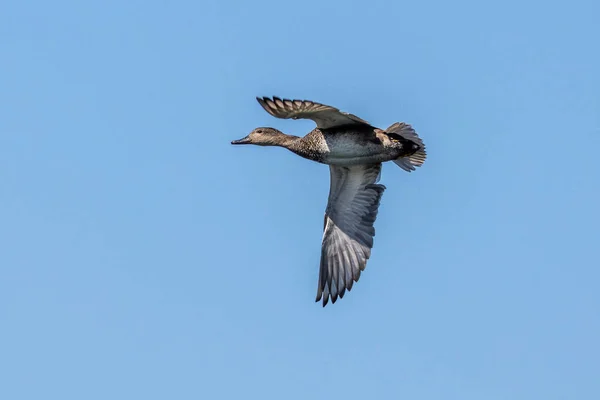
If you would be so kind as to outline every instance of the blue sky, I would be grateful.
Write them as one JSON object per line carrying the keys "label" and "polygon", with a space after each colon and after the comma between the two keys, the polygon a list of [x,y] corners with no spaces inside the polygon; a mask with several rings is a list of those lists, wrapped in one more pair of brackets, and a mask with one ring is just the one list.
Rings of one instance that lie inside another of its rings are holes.
{"label": "blue sky", "polygon": [[[600,166],[600,69],[598,1],[507,1],[490,4],[475,1],[369,2],[116,1],[4,1],[0,6],[0,330],[0,399],[321,399],[600,399],[600,250]],[[328,167],[301,159],[282,149],[230,146],[256,126],[272,126],[299,136],[312,129],[312,122],[275,120],[261,109],[254,97],[271,95],[315,100],[341,108],[384,128],[398,120],[413,124],[427,145],[429,158],[423,167],[410,175],[391,164],[383,167],[382,181],[387,187],[378,216],[374,252],[361,279],[344,299],[326,308],[315,302],[322,223],[329,185]]]}

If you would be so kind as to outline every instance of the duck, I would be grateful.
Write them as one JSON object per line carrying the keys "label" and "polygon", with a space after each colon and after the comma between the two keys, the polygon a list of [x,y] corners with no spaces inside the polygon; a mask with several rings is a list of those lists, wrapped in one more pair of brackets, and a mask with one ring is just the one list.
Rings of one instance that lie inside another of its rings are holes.
{"label": "duck", "polygon": [[380,181],[382,164],[390,161],[409,173],[423,165],[427,156],[425,145],[411,125],[399,121],[385,129],[381,129],[358,117],[334,107],[309,100],[287,99],[273,96],[255,98],[267,113],[278,119],[308,119],[317,124],[315,128],[302,137],[286,134],[272,127],[258,127],[241,139],[231,141],[233,145],[280,146],[303,158],[330,166],[330,185],[327,205],[325,210],[316,301],[322,301],[323,308],[330,302],[334,303],[353,287],[365,269],[374,244],[375,224],[382,196],[386,188]]}

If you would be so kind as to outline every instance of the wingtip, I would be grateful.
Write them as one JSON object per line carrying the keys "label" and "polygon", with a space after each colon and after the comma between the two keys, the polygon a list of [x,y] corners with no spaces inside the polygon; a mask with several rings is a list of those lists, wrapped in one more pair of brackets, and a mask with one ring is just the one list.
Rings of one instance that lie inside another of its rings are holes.
{"label": "wingtip", "polygon": [[329,295],[323,296],[323,292],[319,292],[316,297],[315,302],[319,302],[322,301],[322,307],[324,307],[328,304],[329,300]]}
{"label": "wingtip", "polygon": [[[261,107],[269,114],[275,117],[274,113],[274,109],[276,109],[276,106],[271,99],[265,96],[261,98],[259,97],[256,98]],[[273,106],[270,105],[273,104]]]}
{"label": "wingtip", "polygon": [[331,302],[331,304],[335,304],[338,299],[342,299],[343,298],[346,291],[351,291],[352,287],[352,284],[350,284],[349,287],[345,287],[340,293],[332,294],[328,294],[324,296],[322,292],[317,294],[315,301],[315,302],[319,303],[318,302],[322,301],[322,307],[324,307]]}

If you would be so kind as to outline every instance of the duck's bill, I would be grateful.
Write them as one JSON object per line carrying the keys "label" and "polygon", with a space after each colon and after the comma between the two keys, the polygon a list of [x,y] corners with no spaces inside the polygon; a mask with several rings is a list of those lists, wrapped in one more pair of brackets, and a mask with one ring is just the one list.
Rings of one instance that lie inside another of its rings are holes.
{"label": "duck's bill", "polygon": [[231,144],[237,145],[238,144],[247,144],[251,143],[251,141],[247,135],[246,137],[245,137],[241,139],[232,141]]}

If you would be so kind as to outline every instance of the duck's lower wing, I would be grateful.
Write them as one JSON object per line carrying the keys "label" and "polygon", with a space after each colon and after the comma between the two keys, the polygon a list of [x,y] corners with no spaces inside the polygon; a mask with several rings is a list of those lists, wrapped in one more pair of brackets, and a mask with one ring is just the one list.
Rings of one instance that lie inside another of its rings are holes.
{"label": "duck's lower wing", "polygon": [[330,298],[334,304],[338,297],[342,298],[346,290],[350,291],[354,282],[358,280],[370,256],[375,232],[374,225],[377,215],[381,197],[385,189],[385,185],[377,184],[381,169],[381,163],[376,164],[351,166],[350,167],[330,166],[331,181],[328,203],[325,216],[320,267],[319,281],[316,302],[323,300],[323,307],[327,304]]}

